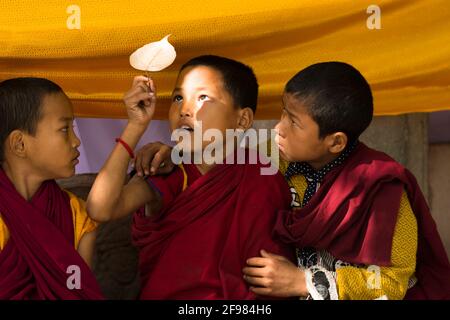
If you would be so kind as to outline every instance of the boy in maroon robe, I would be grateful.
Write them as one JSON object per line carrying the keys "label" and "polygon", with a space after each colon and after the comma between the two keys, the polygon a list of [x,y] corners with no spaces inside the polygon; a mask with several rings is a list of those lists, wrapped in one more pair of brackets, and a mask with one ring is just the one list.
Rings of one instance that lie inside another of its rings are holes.
{"label": "boy in maroon robe", "polygon": [[80,143],[73,130],[73,113],[71,103],[60,87],[49,80],[37,78],[17,78],[0,82],[0,159],[1,163],[0,172],[0,299],[99,299],[103,297],[89,266],[93,251],[96,224],[88,217],[83,202],[72,194],[59,188],[54,179],[71,177],[74,173],[79,153],[77,149]]}
{"label": "boy in maroon robe", "polygon": [[424,197],[413,175],[405,168],[384,153],[369,148],[357,139],[371,122],[373,113],[372,95],[369,85],[361,74],[352,66],[338,62],[326,62],[310,66],[301,71],[287,83],[283,97],[283,112],[280,122],[276,125],[277,135],[276,139],[282,160],[281,169],[292,188],[294,209],[279,215],[275,231],[282,240],[297,247],[298,268],[281,256],[263,252],[262,256],[250,259],[244,273],[254,292],[262,295],[306,297],[316,299],[450,299],[450,265],[443,245]]}
{"label": "boy in maroon robe", "polygon": [[[414,177],[409,171],[385,154],[371,149],[357,140],[371,121],[373,113],[372,91],[363,76],[353,67],[344,63],[330,62],[313,65],[301,71],[287,83],[283,97],[283,114],[276,128],[278,134],[276,141],[280,150],[280,169],[291,188],[292,210],[279,215],[275,231],[281,240],[297,248],[297,266],[284,257],[262,250],[261,256],[249,259],[244,274],[254,293],[275,297],[295,297],[318,299],[450,299],[450,264],[426,202]],[[146,145],[140,152],[135,165],[138,172],[166,173],[172,165],[168,156],[170,148],[159,143]],[[158,168],[162,160],[166,164],[164,168]]]}
{"label": "boy in maroon robe", "polygon": [[[289,196],[287,184],[279,173],[269,176],[261,176],[262,164],[210,163],[205,161],[195,164],[184,162],[166,177],[143,177],[135,176],[126,184],[127,168],[135,146],[153,116],[156,101],[154,83],[146,77],[135,77],[132,89],[124,96],[129,118],[128,124],[112,153],[97,177],[89,196],[87,204],[90,214],[97,220],[108,220],[135,213],[132,233],[134,241],[140,250],[141,299],[252,299],[256,297],[249,289],[242,276],[242,270],[247,259],[255,255],[263,248],[288,256],[292,253],[286,246],[274,240],[271,236],[278,209],[289,208]],[[234,60],[215,56],[201,56],[191,60],[181,68],[172,97],[172,103],[168,114],[172,131],[184,132],[184,136],[194,147],[184,151],[193,154],[204,151],[210,143],[203,141],[197,146],[194,136],[209,129],[219,132],[224,136],[227,128],[244,131],[251,127],[256,106],[258,87],[253,71],[247,66]],[[228,155],[223,155],[228,159],[236,157],[233,149]],[[196,123],[201,121],[203,131],[198,133]]]}

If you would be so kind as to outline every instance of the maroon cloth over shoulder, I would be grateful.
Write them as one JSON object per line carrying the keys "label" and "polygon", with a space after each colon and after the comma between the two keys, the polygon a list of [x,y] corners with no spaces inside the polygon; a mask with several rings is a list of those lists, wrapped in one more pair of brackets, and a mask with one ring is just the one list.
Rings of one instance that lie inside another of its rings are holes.
{"label": "maroon cloth over shoulder", "polygon": [[[0,214],[10,233],[10,238],[0,254],[0,300],[7,299],[48,299],[52,300],[61,299],[102,299],[102,294],[94,276],[88,266],[74,248],[74,228],[69,196],[53,180],[44,182],[30,201],[26,201],[17,191],[2,169],[0,169]],[[68,278],[74,273],[67,268],[70,266],[77,266],[80,272],[81,280],[81,288],[71,290],[67,284]]]}
{"label": "maroon cloth over shoulder", "polygon": [[140,250],[140,268],[143,285],[141,299],[254,299],[256,295],[252,294],[243,278],[242,268],[246,266],[246,259],[260,255],[260,249],[293,258],[294,251],[272,237],[278,209],[289,207],[290,197],[289,187],[280,173],[270,176],[261,176],[259,164],[228,164],[218,165],[202,177],[195,165],[183,164],[188,177],[188,188],[178,194],[182,187],[182,174],[179,170],[173,173],[175,184],[169,177],[168,185],[163,187],[162,178],[152,179],[152,183],[161,191],[163,198],[169,193],[173,198],[156,218],[147,218],[140,213],[134,216],[132,233],[134,241]]}
{"label": "maroon cloth over shoulder", "polygon": [[293,244],[300,248],[309,247],[328,251],[337,258],[351,263],[371,265],[390,266],[392,243],[402,193],[405,189],[418,223],[418,245],[416,271],[418,283],[407,292],[406,299],[450,299],[450,265],[442,242],[427,204],[414,176],[406,169],[384,153],[369,148],[360,142],[347,160],[340,166],[327,173],[321,186],[305,207],[285,212],[279,215],[275,231],[285,243]]}

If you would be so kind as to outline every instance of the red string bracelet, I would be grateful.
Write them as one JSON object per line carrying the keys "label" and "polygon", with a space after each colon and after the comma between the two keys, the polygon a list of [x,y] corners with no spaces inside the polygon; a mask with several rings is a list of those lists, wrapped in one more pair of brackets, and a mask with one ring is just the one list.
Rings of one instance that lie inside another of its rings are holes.
{"label": "red string bracelet", "polygon": [[116,138],[115,141],[119,143],[126,149],[129,154],[130,158],[132,159],[136,158],[135,157],[133,150],[130,147],[125,141],[120,138]]}

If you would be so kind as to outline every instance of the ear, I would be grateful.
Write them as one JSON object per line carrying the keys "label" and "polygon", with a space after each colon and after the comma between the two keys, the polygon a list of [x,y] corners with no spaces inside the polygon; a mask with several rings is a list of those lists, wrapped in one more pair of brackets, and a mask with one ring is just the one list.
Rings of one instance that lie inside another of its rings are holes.
{"label": "ear", "polygon": [[345,133],[341,132],[335,132],[335,133],[328,135],[326,139],[327,139],[327,143],[329,152],[335,154],[341,153],[345,148],[347,146],[348,140],[347,136]]}
{"label": "ear", "polygon": [[26,157],[26,145],[25,141],[26,139],[25,135],[22,131],[18,130],[13,130],[10,134],[7,139],[7,143],[5,145],[9,150],[9,151],[17,157],[24,158]]}
{"label": "ear", "polygon": [[254,118],[254,114],[251,108],[243,108],[239,110],[238,129],[246,130],[252,127]]}

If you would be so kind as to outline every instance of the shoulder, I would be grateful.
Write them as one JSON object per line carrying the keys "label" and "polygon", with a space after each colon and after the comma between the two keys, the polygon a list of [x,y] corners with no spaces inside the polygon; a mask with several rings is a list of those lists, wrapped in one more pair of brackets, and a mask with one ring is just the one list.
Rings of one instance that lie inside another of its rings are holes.
{"label": "shoulder", "polygon": [[290,203],[290,192],[288,184],[279,170],[277,166],[270,166],[270,164],[263,164],[259,162],[255,164],[245,164],[245,172],[244,176],[246,187],[252,193],[257,195],[261,202],[269,202],[275,204],[279,204],[281,209],[285,203]]}
{"label": "shoulder", "polygon": [[172,191],[177,193],[184,189],[187,182],[188,175],[190,174],[191,167],[186,165],[181,165],[181,164],[174,167],[171,173],[165,175],[161,175],[147,176],[145,180],[146,180],[150,187],[156,190],[159,194],[163,194],[168,189]]}
{"label": "shoulder", "polygon": [[365,180],[378,181],[390,181],[397,179],[405,182],[407,169],[401,164],[385,153],[368,147],[364,143],[360,143],[348,160],[347,172],[358,176],[358,180],[363,184]]}
{"label": "shoulder", "polygon": [[[255,182],[266,181],[278,181],[281,183],[285,183],[283,176],[280,172],[280,169],[278,159],[276,160],[261,153],[256,150],[250,149],[245,149],[245,171],[254,178]],[[241,163],[242,159],[239,159],[237,163]]]}
{"label": "shoulder", "polygon": [[378,163],[382,163],[390,167],[395,167],[400,169],[404,169],[404,166],[397,161],[393,158],[384,152],[379,150],[373,149],[364,144],[361,141],[354,151],[355,156],[360,162],[369,164]]}

